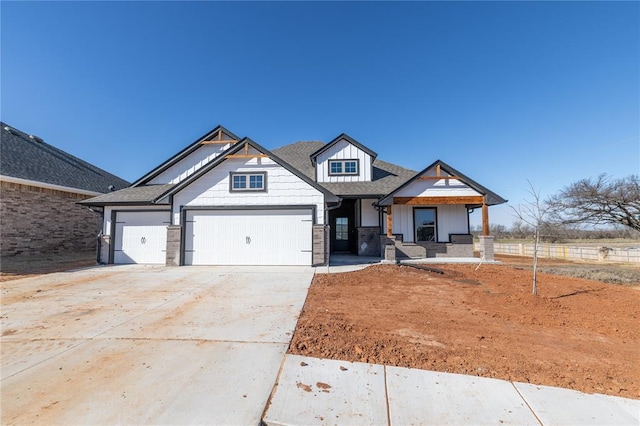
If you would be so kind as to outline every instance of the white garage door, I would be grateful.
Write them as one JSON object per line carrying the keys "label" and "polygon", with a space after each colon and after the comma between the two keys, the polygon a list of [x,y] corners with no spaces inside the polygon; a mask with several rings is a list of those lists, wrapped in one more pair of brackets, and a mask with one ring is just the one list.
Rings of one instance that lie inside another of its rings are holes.
{"label": "white garage door", "polygon": [[308,210],[227,210],[205,211],[195,210],[187,211],[185,231],[185,264],[190,265],[312,265],[312,211]]}
{"label": "white garage door", "polygon": [[152,264],[166,264],[166,232],[170,217],[170,212],[116,212],[114,263],[119,264],[133,263]]}

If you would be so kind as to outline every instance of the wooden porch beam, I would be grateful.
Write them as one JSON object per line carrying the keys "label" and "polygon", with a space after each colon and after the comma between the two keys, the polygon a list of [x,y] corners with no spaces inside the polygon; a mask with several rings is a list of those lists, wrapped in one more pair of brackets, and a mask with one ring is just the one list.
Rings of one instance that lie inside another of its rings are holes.
{"label": "wooden porch beam", "polygon": [[227,158],[268,158],[268,155],[262,154],[230,154],[225,157]]}
{"label": "wooden porch beam", "polygon": [[438,175],[436,176],[421,176],[417,178],[418,181],[433,180],[452,179],[462,180],[459,176],[448,176]]}
{"label": "wooden porch beam", "polygon": [[394,206],[391,205],[387,206],[387,216],[386,220],[387,226],[387,231],[386,233],[387,237],[391,238],[393,237],[392,226],[393,221],[392,218],[392,211],[393,207]]}
{"label": "wooden porch beam", "polygon": [[488,205],[484,202],[483,201],[482,208],[482,235],[485,236],[489,236],[490,234],[489,220],[488,209]]}
{"label": "wooden porch beam", "polygon": [[201,144],[217,144],[221,145],[232,144],[239,142],[236,140],[209,140],[205,141],[202,141]]}
{"label": "wooden porch beam", "polygon": [[484,196],[430,196],[426,197],[393,197],[393,204],[416,205],[440,205],[447,204],[445,205],[460,204],[484,204]]}

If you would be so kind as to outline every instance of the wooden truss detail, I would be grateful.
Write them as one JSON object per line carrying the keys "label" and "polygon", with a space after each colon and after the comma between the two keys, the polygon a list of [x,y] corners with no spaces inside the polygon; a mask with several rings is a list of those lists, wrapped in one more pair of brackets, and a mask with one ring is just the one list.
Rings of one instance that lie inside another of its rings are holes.
{"label": "wooden truss detail", "polygon": [[242,154],[230,154],[225,157],[227,158],[268,158],[268,155],[262,154],[249,154],[249,146],[247,142],[245,142],[243,151],[245,152]]}
{"label": "wooden truss detail", "polygon": [[462,179],[458,176],[448,175],[443,175],[442,173],[440,164],[436,164],[436,175],[434,176],[421,176],[416,179],[420,181],[431,180],[451,179],[455,179],[459,180]]}
{"label": "wooden truss detail", "polygon": [[218,144],[220,145],[233,144],[238,142],[238,140],[232,139],[222,139],[223,134],[223,130],[219,130],[214,138],[209,140],[205,140],[200,143],[203,144]]}

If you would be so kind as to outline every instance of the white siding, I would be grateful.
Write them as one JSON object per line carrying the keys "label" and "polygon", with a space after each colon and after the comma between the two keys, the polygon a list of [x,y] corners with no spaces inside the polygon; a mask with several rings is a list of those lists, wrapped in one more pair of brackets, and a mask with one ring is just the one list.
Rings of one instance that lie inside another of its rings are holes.
{"label": "white siding", "polygon": [[[435,196],[477,196],[481,194],[462,182],[456,179],[441,179],[437,180],[416,180],[393,195],[396,197],[412,197]],[[430,173],[426,173],[422,176],[430,175]]]}
{"label": "white siding", "polygon": [[441,205],[437,207],[437,221],[438,241],[443,242],[449,242],[449,234],[465,234],[469,233],[468,217],[467,208],[463,205]]}
{"label": "white siding", "polygon": [[361,199],[361,226],[365,227],[366,226],[379,226],[379,215],[378,211],[374,208],[372,204],[378,200],[375,199]]}
{"label": "white siding", "polygon": [[[372,160],[370,155],[343,139],[338,142],[329,149],[318,156],[316,160],[317,161],[316,170],[318,182],[350,182],[371,181],[371,168]],[[329,176],[329,161],[335,159],[355,159],[359,160],[359,175],[347,176]]]}
{"label": "white siding", "polygon": [[167,205],[163,206],[143,206],[104,206],[103,227],[102,231],[104,235],[109,235],[111,231],[111,214],[113,210],[121,211],[128,210],[137,210],[152,211],[163,210],[167,211],[171,208]]}
{"label": "white siding", "polygon": [[[253,158],[251,159],[230,159],[226,160],[179,192],[174,196],[173,209],[173,224],[180,224],[180,206],[229,206],[276,205],[282,206],[297,205],[316,205],[316,223],[324,225],[324,194],[289,171],[268,158]],[[230,192],[229,183],[229,172],[264,172],[268,173],[266,181],[267,191],[263,192]]]}
{"label": "white siding", "polygon": [[[449,242],[449,234],[466,234],[469,232],[468,225],[468,216],[466,207],[462,205],[417,206],[401,205],[393,205],[393,234],[403,234],[403,242],[414,242],[414,208],[418,208],[422,207],[429,208],[436,208],[437,212],[436,224],[438,236],[438,242]],[[386,214],[383,221],[386,222]],[[386,226],[383,231],[386,232]]]}
{"label": "white siding", "polygon": [[196,150],[160,174],[149,182],[149,184],[173,184],[178,183],[185,179],[215,158],[222,152],[230,147],[230,143],[226,145],[208,144],[201,146]]}

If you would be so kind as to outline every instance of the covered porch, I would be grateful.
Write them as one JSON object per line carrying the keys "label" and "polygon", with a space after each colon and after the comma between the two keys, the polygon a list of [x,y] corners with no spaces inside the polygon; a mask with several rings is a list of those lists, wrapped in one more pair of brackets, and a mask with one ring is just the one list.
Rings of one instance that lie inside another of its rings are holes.
{"label": "covered porch", "polygon": [[381,255],[385,260],[394,261],[404,259],[429,258],[472,258],[474,252],[473,237],[470,232],[469,213],[477,208],[482,210],[482,234],[480,238],[481,259],[488,261],[493,260],[493,239],[490,235],[489,220],[489,206],[504,203],[506,200],[442,162],[438,160],[378,202],[378,206],[384,209],[384,220],[381,241]]}

